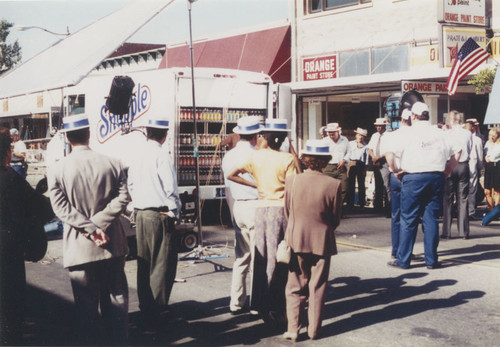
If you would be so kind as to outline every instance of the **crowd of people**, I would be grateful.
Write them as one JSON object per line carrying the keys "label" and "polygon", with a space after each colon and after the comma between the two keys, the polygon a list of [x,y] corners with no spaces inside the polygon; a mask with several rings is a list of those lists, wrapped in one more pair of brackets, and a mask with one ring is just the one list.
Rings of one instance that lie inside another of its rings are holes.
{"label": "crowd of people", "polygon": [[[235,259],[232,276],[229,307],[232,315],[248,312],[260,316],[267,323],[287,327],[283,338],[297,341],[306,307],[308,318],[307,335],[312,339],[319,338],[331,257],[337,253],[335,233],[345,210],[349,211],[356,203],[363,208],[367,202],[365,182],[367,167],[372,166],[376,183],[374,209],[391,217],[392,258],[388,266],[405,269],[410,267],[417,230],[421,223],[424,234],[424,261],[428,269],[439,268],[437,249],[440,238],[450,238],[454,204],[456,207],[458,236],[469,239],[469,218],[476,218],[480,177],[484,159],[484,193],[490,210],[500,204],[500,134],[498,129],[490,129],[488,140],[484,146],[475,118],[464,121],[460,112],[451,111],[441,129],[431,124],[429,109],[425,103],[417,102],[402,112],[400,129],[388,133],[386,118],[377,118],[374,124],[376,131],[366,144],[367,130],[359,127],[354,131],[356,139],[349,141],[342,133],[339,123],[330,123],[320,129],[320,139],[307,140],[299,158],[287,140],[290,130],[286,119],[267,119],[263,126],[258,117],[241,117],[233,130],[235,140],[222,162],[228,203],[235,232]],[[63,248],[64,267],[68,269],[75,302],[76,331],[81,344],[125,345],[128,337],[128,286],[124,269],[128,246],[124,227],[119,219],[131,202],[134,208],[130,217],[136,223],[137,253],[137,289],[142,321],[145,326],[158,326],[166,312],[176,273],[178,256],[175,228],[181,209],[175,167],[164,145],[168,134],[169,121],[162,118],[151,118],[146,127],[147,141],[127,168],[118,160],[95,152],[89,146],[90,130],[87,116],[80,114],[63,118],[63,130],[72,150],[69,155],[50,166],[47,179],[50,201],[32,189],[24,179],[26,173],[18,171],[23,153],[15,129],[0,129],[0,162],[1,244],[1,327],[2,344],[18,344],[21,336],[24,277],[24,260],[43,258],[47,244],[42,226],[55,215],[64,223]],[[286,264],[277,261],[278,245],[283,241],[291,251],[290,261]],[[440,236],[438,220],[443,215],[442,231]],[[250,289],[246,284],[251,273]]]}

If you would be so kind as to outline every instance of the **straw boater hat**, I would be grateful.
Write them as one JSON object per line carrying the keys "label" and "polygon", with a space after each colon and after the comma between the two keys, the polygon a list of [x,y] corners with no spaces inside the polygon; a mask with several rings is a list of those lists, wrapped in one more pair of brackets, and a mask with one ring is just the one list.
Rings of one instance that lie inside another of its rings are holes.
{"label": "straw boater hat", "polygon": [[386,119],[384,118],[377,118],[374,124],[374,125],[378,126],[376,125],[387,125],[388,123]]}
{"label": "straw boater hat", "polygon": [[164,129],[169,129],[169,122],[167,119],[161,118],[151,118],[153,119],[149,119],[148,122],[147,127],[151,128]]}
{"label": "straw boater hat", "polygon": [[291,129],[287,129],[288,123],[289,122],[285,119],[267,119],[265,124],[265,128],[261,130],[263,131],[274,132],[287,132],[291,131]]}
{"label": "straw boater hat", "polygon": [[368,132],[366,131],[368,130],[358,127],[354,132],[361,135],[366,137]]}
{"label": "straw boater hat", "polygon": [[84,114],[76,114],[78,115],[74,115],[68,116],[63,118],[63,129],[60,131],[67,132],[74,131],[90,127],[88,117]]}
{"label": "straw boater hat", "polygon": [[413,114],[420,116],[424,113],[422,112],[429,112],[429,108],[428,107],[425,103],[421,102],[418,102],[414,103],[411,110]]}
{"label": "straw boater hat", "polygon": [[307,140],[305,148],[303,149],[301,153],[303,154],[310,155],[318,155],[325,156],[330,155],[329,145],[324,143],[322,140]]}
{"label": "straw boater hat", "polygon": [[465,121],[467,122],[471,122],[475,125],[479,125],[479,123],[477,119],[475,118],[470,118]]}
{"label": "straw boater hat", "polygon": [[326,127],[326,131],[328,132],[332,132],[341,131],[341,128],[338,123],[334,122],[336,123],[328,123]]}
{"label": "straw boater hat", "polygon": [[260,123],[260,118],[256,116],[251,116],[247,117],[243,117],[237,120],[237,126],[233,128],[233,132],[237,134],[244,135],[249,135],[258,133],[262,130],[263,126]]}

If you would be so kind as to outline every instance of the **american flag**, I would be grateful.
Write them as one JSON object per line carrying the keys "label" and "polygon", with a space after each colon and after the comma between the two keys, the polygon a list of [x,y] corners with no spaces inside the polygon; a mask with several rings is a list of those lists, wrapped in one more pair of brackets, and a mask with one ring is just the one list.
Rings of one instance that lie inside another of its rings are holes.
{"label": "american flag", "polygon": [[489,57],[489,54],[483,49],[470,37],[461,47],[455,60],[454,61],[447,83],[448,94],[453,95],[455,94],[459,81],[466,76]]}

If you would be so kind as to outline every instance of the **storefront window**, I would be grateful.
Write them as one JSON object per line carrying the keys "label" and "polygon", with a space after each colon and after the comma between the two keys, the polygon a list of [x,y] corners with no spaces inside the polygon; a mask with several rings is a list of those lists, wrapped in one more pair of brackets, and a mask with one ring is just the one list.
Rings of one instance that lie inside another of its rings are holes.
{"label": "storefront window", "polygon": [[369,75],[369,50],[362,50],[360,51],[350,52],[346,52],[340,53],[340,67],[339,71],[340,77],[356,76],[361,75]]}
{"label": "storefront window", "polygon": [[344,6],[357,4],[360,2],[357,0],[326,0],[326,9]]}
{"label": "storefront window", "polygon": [[386,73],[404,71],[409,71],[409,49],[408,45],[403,45],[394,47],[394,46],[379,48],[372,48],[372,74]]}

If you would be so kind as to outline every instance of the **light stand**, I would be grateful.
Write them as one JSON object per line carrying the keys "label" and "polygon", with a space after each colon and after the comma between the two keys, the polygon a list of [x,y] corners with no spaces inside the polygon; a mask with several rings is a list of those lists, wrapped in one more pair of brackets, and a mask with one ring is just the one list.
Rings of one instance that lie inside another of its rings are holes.
{"label": "light stand", "polygon": [[197,120],[197,116],[195,98],[195,92],[194,69],[193,49],[192,30],[192,19],[191,15],[192,3],[197,0],[188,0],[189,25],[190,47],[190,58],[192,93],[192,108],[193,116],[194,138],[194,143],[193,154],[195,162],[195,170],[196,190],[197,194],[196,199],[197,221],[198,232],[199,236],[199,244],[203,247],[203,235],[201,227],[201,212],[200,195],[199,172],[199,156],[198,141]]}
{"label": "light stand", "polygon": [[[197,222],[199,241],[199,246],[179,259],[182,260],[197,260],[199,259],[207,261],[208,259],[227,258],[227,255],[218,254],[212,251],[207,251],[203,244],[203,237],[201,215],[200,192],[199,167],[199,158],[198,142],[197,119],[195,96],[194,62],[193,53],[192,26],[191,12],[192,4],[195,0],[188,0],[189,25],[190,47],[190,57],[192,89],[192,106],[193,118],[194,134],[193,153],[195,161],[195,170],[196,188],[197,194],[196,198]],[[214,266],[219,266],[221,265],[214,264]]]}

